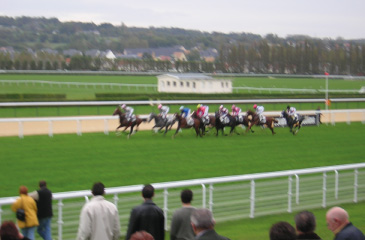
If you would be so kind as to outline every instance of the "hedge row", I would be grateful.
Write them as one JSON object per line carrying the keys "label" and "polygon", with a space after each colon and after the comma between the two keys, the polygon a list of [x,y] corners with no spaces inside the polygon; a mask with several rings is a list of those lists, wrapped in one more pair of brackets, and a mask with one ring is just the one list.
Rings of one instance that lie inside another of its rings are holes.
{"label": "hedge row", "polygon": [[66,94],[0,94],[0,101],[6,102],[20,101],[27,101],[25,102],[32,101],[65,101],[66,99]]}

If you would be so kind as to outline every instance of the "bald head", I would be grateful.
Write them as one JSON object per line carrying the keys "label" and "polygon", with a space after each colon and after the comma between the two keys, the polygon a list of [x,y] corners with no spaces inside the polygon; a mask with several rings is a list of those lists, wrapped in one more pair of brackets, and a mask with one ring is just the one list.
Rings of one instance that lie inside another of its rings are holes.
{"label": "bald head", "polygon": [[349,223],[349,216],[347,212],[342,208],[338,207],[334,207],[329,210],[328,211],[326,215],[326,219],[328,227],[332,232],[336,232],[338,229],[342,229],[343,227]]}

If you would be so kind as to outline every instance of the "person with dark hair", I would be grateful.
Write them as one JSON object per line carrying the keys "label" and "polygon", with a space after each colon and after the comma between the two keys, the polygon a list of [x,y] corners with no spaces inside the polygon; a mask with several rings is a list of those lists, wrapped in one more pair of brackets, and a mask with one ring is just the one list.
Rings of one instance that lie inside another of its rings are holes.
{"label": "person with dark hair", "polygon": [[154,240],[153,236],[145,231],[138,231],[134,233],[129,240]]}
{"label": "person with dark hair", "polygon": [[182,204],[182,208],[179,209],[175,211],[172,217],[171,223],[170,234],[170,240],[192,240],[195,238],[195,234],[192,228],[191,222],[190,220],[191,214],[192,212],[195,208],[191,206],[191,202],[193,198],[193,193],[190,189],[186,189],[182,191],[180,196]]}
{"label": "person with dark hair", "polygon": [[18,226],[21,230],[22,234],[32,240],[36,239],[35,238],[34,235],[35,229],[39,224],[37,216],[37,206],[35,201],[32,197],[28,196],[28,191],[27,187],[23,186],[22,185],[19,189],[20,197],[13,203],[11,207],[12,211],[16,212],[18,208],[19,209],[24,209],[25,213],[25,221],[19,220],[18,218],[17,223]]}
{"label": "person with dark hair", "polygon": [[144,198],[144,202],[140,205],[133,208],[131,211],[126,238],[126,240],[130,239],[133,233],[144,230],[149,233],[153,236],[155,240],[164,240],[165,236],[164,225],[165,220],[164,218],[164,214],[161,208],[160,208],[151,200],[154,196],[154,187],[149,184],[143,187],[142,192],[142,197]]}
{"label": "person with dark hair", "polygon": [[334,207],[329,210],[328,211],[326,215],[326,220],[329,231],[330,230],[334,233],[335,237],[334,240],[365,240],[365,237],[363,233],[349,221],[349,216],[347,212],[347,211],[342,208],[338,207]]}
{"label": "person with dark hair", "polygon": [[294,219],[296,224],[296,229],[298,234],[297,239],[305,239],[309,240],[316,239],[322,239],[315,233],[314,233],[316,226],[316,221],[315,217],[312,212],[306,211],[302,211],[296,215]]}
{"label": "person with dark hair", "polygon": [[29,194],[34,200],[36,200],[38,210],[37,215],[39,223],[39,226],[37,227],[37,231],[40,236],[45,240],[52,240],[51,233],[51,220],[53,215],[52,202],[52,192],[47,188],[47,184],[46,181],[42,180],[39,183],[39,185],[40,189]]}
{"label": "person with dark hair", "polygon": [[269,232],[270,240],[295,240],[297,239],[296,232],[293,226],[286,222],[281,221],[272,225]]}
{"label": "person with dark hair", "polygon": [[118,240],[120,235],[120,226],[119,215],[117,207],[112,203],[104,199],[105,190],[104,183],[98,182],[93,185],[92,190],[93,196],[91,200],[86,203],[83,207],[80,215],[80,219],[78,232],[77,237],[78,240],[82,240],[86,239],[91,240]]}
{"label": "person with dark hair", "polygon": [[215,222],[211,211],[207,209],[196,209],[192,212],[191,217],[191,223],[194,231],[196,235],[195,239],[200,240],[229,240],[229,239],[225,237],[220,235],[214,230]]}
{"label": "person with dark hair", "polygon": [[19,232],[14,222],[10,221],[5,221],[1,224],[0,229],[0,239],[3,240],[30,240],[29,238],[25,237],[20,233]]}

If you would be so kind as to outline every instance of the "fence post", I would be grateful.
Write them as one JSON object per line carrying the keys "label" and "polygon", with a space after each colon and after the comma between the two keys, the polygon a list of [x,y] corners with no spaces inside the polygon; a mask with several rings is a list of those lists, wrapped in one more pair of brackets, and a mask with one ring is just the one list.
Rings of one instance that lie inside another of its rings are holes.
{"label": "fence post", "polygon": [[299,202],[299,187],[300,181],[299,183],[300,180],[298,175],[296,174],[295,173],[296,181],[296,203],[298,206]]}
{"label": "fence post", "polygon": [[23,128],[23,124],[20,120],[18,124],[19,126],[19,138],[24,138]]}
{"label": "fence post", "polygon": [[168,229],[168,225],[167,221],[168,217],[168,191],[166,187],[164,190],[164,219],[165,217],[164,225],[165,225],[164,227],[167,232]]}
{"label": "fence post", "polygon": [[214,189],[213,184],[210,184],[209,191],[209,209],[212,213],[213,209],[213,203],[214,205],[213,198],[213,191]]}
{"label": "fence post", "polygon": [[291,174],[288,178],[288,210],[287,210],[290,214],[292,211],[292,205],[291,207],[292,203],[292,178]]}
{"label": "fence post", "polygon": [[77,121],[77,135],[81,136],[82,134],[81,126],[81,122],[78,118]]}
{"label": "fence post", "polygon": [[116,194],[118,193],[114,194],[113,201],[114,199],[114,204],[117,208],[118,210],[118,203],[119,197],[118,199],[118,194]]}
{"label": "fence post", "polygon": [[53,122],[50,120],[48,121],[49,125],[49,135],[48,133],[49,137],[53,137]]}
{"label": "fence post", "polygon": [[108,120],[106,119],[104,119],[104,127],[105,125],[104,129],[104,133],[105,135],[109,135],[108,124]]}
{"label": "fence post", "polygon": [[58,203],[58,240],[62,240],[62,227],[63,223],[62,216],[62,209],[63,205],[62,200],[61,198]]}
{"label": "fence post", "polygon": [[339,179],[339,175],[337,170],[333,170],[335,171],[335,198],[337,201],[338,197],[338,187]]}
{"label": "fence post", "polygon": [[357,197],[358,187],[358,169],[355,169],[354,172],[354,200],[353,200],[356,204],[358,201]]}
{"label": "fence post", "polygon": [[326,186],[326,182],[327,176],[326,172],[323,172],[323,192],[322,207],[325,208],[326,206],[326,190],[327,192]]}
{"label": "fence post", "polygon": [[255,181],[253,180],[251,180],[251,187],[250,202],[250,218],[254,218],[255,204]]}
{"label": "fence post", "polygon": [[0,223],[2,223],[2,214],[3,210],[2,209],[2,205],[0,205]]}
{"label": "fence post", "polygon": [[202,188],[202,208],[206,208],[206,188],[204,184],[201,184]]}

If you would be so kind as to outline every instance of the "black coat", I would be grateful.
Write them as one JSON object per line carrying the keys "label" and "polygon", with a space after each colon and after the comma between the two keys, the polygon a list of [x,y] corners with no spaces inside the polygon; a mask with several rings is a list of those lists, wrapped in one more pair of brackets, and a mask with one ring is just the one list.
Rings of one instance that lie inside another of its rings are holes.
{"label": "black coat", "polygon": [[129,222],[126,238],[126,240],[130,240],[129,239],[133,233],[143,230],[149,233],[153,236],[155,240],[164,240],[165,231],[164,230],[164,214],[161,208],[160,208],[154,203],[150,200],[146,200],[144,203],[132,209]]}
{"label": "black coat", "polygon": [[196,239],[201,240],[229,240],[229,238],[224,237],[218,234],[217,233],[214,229],[210,229],[212,230],[208,230],[201,235]]}

